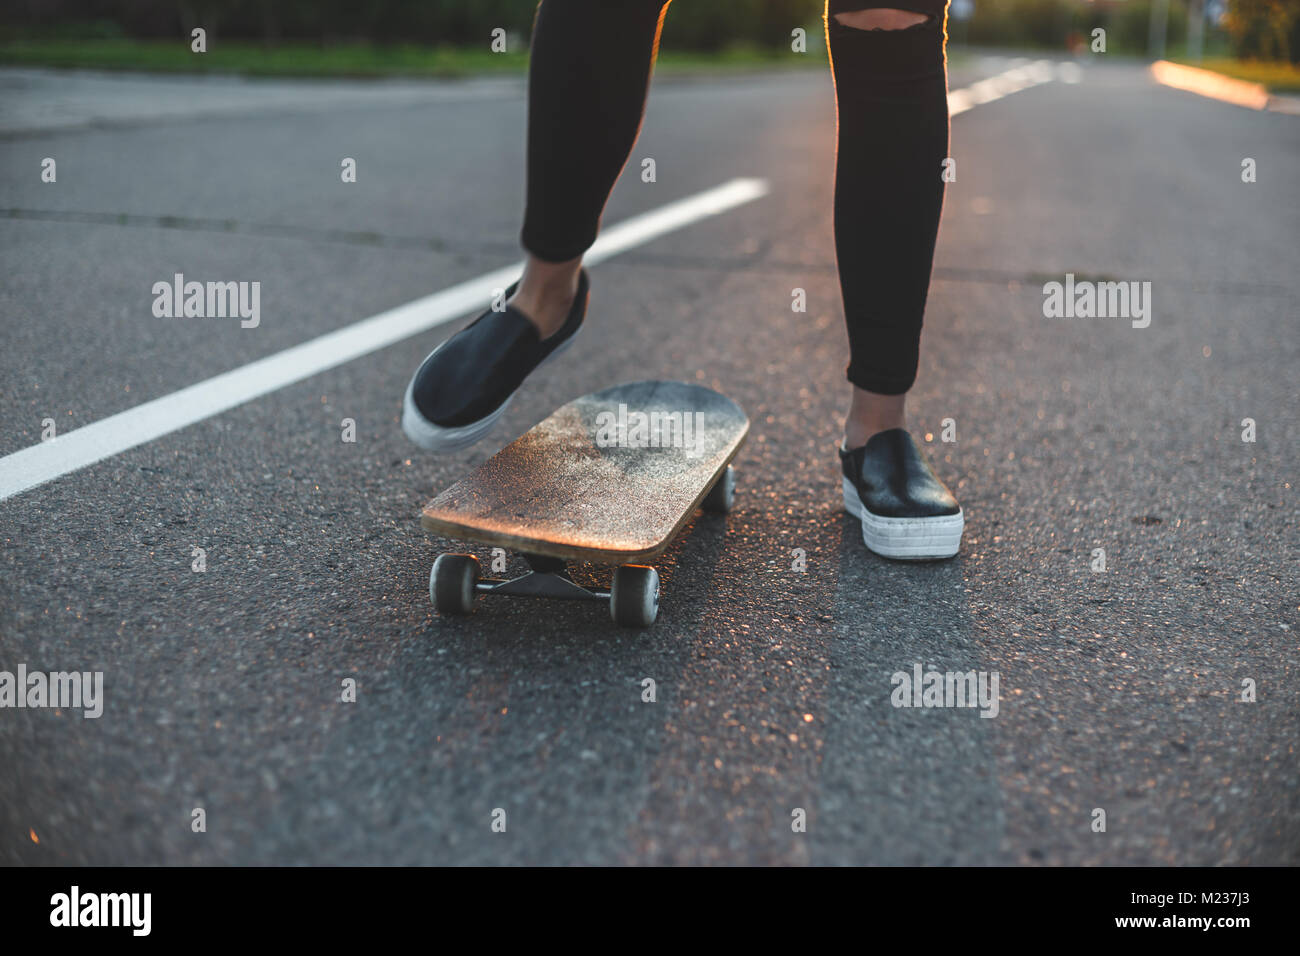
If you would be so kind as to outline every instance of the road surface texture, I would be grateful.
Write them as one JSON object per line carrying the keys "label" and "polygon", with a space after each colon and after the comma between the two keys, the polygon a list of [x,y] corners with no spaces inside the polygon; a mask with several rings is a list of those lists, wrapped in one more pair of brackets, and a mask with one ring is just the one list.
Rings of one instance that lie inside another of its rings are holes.
{"label": "road surface texture", "polygon": [[[819,72],[657,81],[641,138],[604,218],[607,227],[741,177],[766,180],[768,193],[596,264],[588,325],[572,350],[533,377],[488,441],[440,459],[414,449],[399,432],[400,396],[413,369],[462,317],[0,501],[0,670],[104,672],[103,710],[0,708],[0,862],[8,864],[1220,864],[1300,863],[1297,456],[1299,118],[1229,105],[1156,85],[1140,64],[1094,60],[1051,68],[1028,87],[974,104],[951,120],[954,158],[910,423],[967,513],[962,553],[950,562],[900,565],[869,555],[841,505],[836,441],[846,398],[846,348],[830,231],[834,106],[829,77]],[[0,457],[40,444],[46,418],[69,443],[75,429],[517,261],[526,114],[522,81],[319,85],[12,72],[0,75],[0,246],[3,250]],[[618,382],[653,377],[701,382],[731,395],[752,417],[732,515],[698,517],[661,562],[663,608],[652,630],[618,630],[600,605],[487,599],[465,620],[437,616],[426,590],[430,563],[442,549],[490,553],[423,533],[420,506],[566,400]],[[152,285],[180,272],[188,279],[261,282],[260,320],[154,317]],[[1077,280],[1150,282],[1152,320],[1044,317],[1044,283]],[[893,707],[893,674],[924,669],[998,674],[998,710]],[[952,69],[953,90],[1025,65],[975,54]],[[341,182],[342,158],[357,160],[357,182]]]}

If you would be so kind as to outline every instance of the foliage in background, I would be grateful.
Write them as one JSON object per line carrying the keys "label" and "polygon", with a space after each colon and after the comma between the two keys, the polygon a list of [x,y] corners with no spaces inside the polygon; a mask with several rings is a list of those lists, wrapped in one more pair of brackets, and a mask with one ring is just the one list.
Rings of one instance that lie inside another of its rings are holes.
{"label": "foliage in background", "polygon": [[[969,23],[949,22],[949,32],[952,39],[977,45],[1061,49],[1070,38],[1090,43],[1092,31],[1098,27],[1106,30],[1107,52],[1137,54],[1147,53],[1152,0],[1101,0],[1091,3],[1074,0],[975,0],[975,12]],[[1175,45],[1186,33],[1186,8],[1182,0],[1169,0],[1168,38]]]}
{"label": "foliage in background", "polygon": [[[375,44],[384,49],[457,48],[467,56],[486,49],[493,29],[504,27],[520,49],[530,33],[537,0],[4,0],[0,13],[0,40],[73,41],[100,39],[177,41],[187,43],[190,29],[200,25],[207,30],[211,51],[224,39],[231,46],[317,45],[320,49]],[[974,0],[974,15],[968,20],[949,19],[949,34],[955,43],[1060,50],[1087,42],[1097,26],[1107,30],[1107,52],[1146,54],[1152,0]],[[723,50],[789,52],[791,29],[802,26],[818,34],[823,0],[674,0],[666,20],[662,48],[667,53],[712,55]],[[1227,0],[1226,33],[1208,25],[1206,51],[1211,54],[1230,52],[1246,57],[1300,59],[1300,0]],[[1168,0],[1168,46],[1175,53],[1185,41],[1189,0]],[[809,36],[809,52],[821,46],[820,36]],[[59,46],[63,56],[71,56],[76,48],[70,43]]]}
{"label": "foliage in background", "polygon": [[1234,52],[1238,57],[1272,60],[1288,60],[1293,63],[1300,63],[1300,3],[1295,0],[1231,0],[1224,21],[1224,26],[1232,39]]}
{"label": "foliage in background", "polygon": [[[0,22],[8,35],[156,38],[186,36],[193,27],[205,27],[210,38],[274,41],[311,39],[325,43],[364,40],[385,44],[487,44],[492,30],[499,27],[519,36],[529,35],[538,0],[134,0],[128,3],[99,0],[6,0]],[[788,46],[792,28],[818,22],[822,7],[821,0],[681,0],[673,5],[665,27],[664,43],[692,50],[716,50],[733,45]]]}
{"label": "foliage in background", "polygon": [[678,49],[702,51],[716,51],[735,45],[790,49],[791,30],[801,26],[809,31],[808,49],[812,50],[820,43],[822,0],[677,0],[670,7],[665,21],[661,43],[664,50]]}

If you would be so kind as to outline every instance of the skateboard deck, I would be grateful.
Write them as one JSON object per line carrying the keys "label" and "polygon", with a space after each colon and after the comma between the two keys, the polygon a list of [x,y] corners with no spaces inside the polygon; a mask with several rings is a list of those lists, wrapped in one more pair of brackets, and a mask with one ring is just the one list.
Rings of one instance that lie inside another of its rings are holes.
{"label": "skateboard deck", "polygon": [[567,403],[423,507],[421,524],[429,531],[446,537],[473,540],[537,556],[583,563],[621,564],[645,561],[662,553],[721,478],[731,481],[728,467],[747,435],[749,422],[741,408],[722,394],[700,385],[670,381],[648,381],[619,385]]}

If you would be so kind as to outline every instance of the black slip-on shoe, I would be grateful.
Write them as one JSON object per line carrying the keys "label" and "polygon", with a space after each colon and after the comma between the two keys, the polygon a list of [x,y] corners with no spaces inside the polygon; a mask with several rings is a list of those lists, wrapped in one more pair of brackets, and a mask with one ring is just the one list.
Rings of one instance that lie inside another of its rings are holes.
{"label": "black slip-on shoe", "polygon": [[843,476],[842,484],[845,509],[861,521],[864,543],[873,552],[887,558],[910,560],[949,558],[958,552],[964,524],[963,513],[955,497],[931,469],[920,449],[905,428],[896,428],[875,434],[865,445],[850,451],[840,448]]}
{"label": "black slip-on shoe", "polygon": [[[589,291],[586,269],[580,271],[578,289],[568,317],[559,331],[542,341],[533,323],[521,312],[508,304],[503,311],[488,310],[425,357],[408,385],[403,402],[402,428],[407,437],[427,450],[448,451],[466,447],[483,438],[502,415],[517,390],[534,370],[572,345],[585,317]],[[516,292],[517,282],[504,292],[507,299]]]}

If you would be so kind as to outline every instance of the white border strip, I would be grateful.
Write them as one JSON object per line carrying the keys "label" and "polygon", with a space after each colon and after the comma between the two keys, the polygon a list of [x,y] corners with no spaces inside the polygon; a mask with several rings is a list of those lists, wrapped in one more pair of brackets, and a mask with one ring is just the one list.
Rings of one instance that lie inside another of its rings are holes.
{"label": "white border strip", "polygon": [[1264,85],[1231,77],[1205,69],[1160,60],[1150,65],[1150,72],[1155,81],[1167,86],[1247,108],[1261,110],[1268,109],[1270,96]]}
{"label": "white border strip", "polygon": [[[334,367],[446,323],[486,305],[494,292],[518,278],[520,263],[491,271],[452,287],[360,321],[33,446],[0,458],[0,501],[153,440]],[[766,179],[739,178],[623,222],[605,231],[584,257],[590,266],[681,228],[765,196],[769,189]]]}

